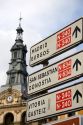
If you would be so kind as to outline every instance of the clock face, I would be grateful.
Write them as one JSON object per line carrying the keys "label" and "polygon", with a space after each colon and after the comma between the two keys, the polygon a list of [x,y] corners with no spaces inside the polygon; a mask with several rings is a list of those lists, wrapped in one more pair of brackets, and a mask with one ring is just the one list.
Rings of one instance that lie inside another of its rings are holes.
{"label": "clock face", "polygon": [[7,99],[8,102],[12,102],[13,101],[13,97],[12,96],[8,96]]}

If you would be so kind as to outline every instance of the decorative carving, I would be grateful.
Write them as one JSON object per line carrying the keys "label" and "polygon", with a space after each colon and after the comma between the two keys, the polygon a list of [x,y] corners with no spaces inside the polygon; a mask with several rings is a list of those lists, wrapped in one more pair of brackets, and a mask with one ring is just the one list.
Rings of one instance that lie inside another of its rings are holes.
{"label": "decorative carving", "polygon": [[9,87],[8,90],[9,93],[12,93],[12,87]]}
{"label": "decorative carving", "polygon": [[18,110],[13,111],[17,114],[21,112],[20,108],[19,110]]}

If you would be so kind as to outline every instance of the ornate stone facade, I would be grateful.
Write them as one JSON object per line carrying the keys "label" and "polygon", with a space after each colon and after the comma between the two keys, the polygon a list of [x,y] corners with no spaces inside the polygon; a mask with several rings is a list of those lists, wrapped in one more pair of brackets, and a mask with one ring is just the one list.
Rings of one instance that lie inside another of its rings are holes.
{"label": "ornate stone facade", "polygon": [[24,102],[21,98],[22,95],[21,92],[16,89],[12,87],[13,88],[8,88],[1,92],[0,93],[0,124],[3,125],[9,125],[13,124],[14,125],[14,124],[19,125],[23,125],[25,124],[26,110],[26,102]]}

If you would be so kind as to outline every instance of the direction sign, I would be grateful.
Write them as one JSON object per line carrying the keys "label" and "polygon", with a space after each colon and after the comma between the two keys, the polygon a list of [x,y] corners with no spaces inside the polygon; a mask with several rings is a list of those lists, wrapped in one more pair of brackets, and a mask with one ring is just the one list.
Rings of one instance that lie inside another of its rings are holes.
{"label": "direction sign", "polygon": [[68,118],[64,120],[55,121],[48,123],[42,125],[83,125],[83,117],[81,116],[75,116],[77,117]]}
{"label": "direction sign", "polygon": [[73,86],[60,90],[47,95],[42,96],[28,101],[27,114],[27,121],[29,122],[40,119],[47,117],[52,117],[54,114],[55,116],[58,115],[70,112],[71,111],[79,111],[77,110],[83,109],[83,82],[81,83],[79,83]]}
{"label": "direction sign", "polygon": [[44,89],[53,88],[51,87],[56,86],[67,82],[71,80],[73,80],[81,76],[83,76],[83,51],[80,52],[75,54],[65,59],[50,66],[48,66],[48,67],[41,70],[30,75],[29,78],[28,93],[29,94],[37,93],[39,91],[46,90]]}
{"label": "direction sign", "polygon": [[83,18],[80,18],[80,19],[76,21],[64,28],[54,34],[43,40],[37,44],[31,47],[30,52],[30,66],[34,66],[42,62],[46,59],[48,59],[52,58],[52,57],[62,53],[63,52],[64,52],[69,49],[82,42],[83,38],[83,27],[82,29],[83,22]]}

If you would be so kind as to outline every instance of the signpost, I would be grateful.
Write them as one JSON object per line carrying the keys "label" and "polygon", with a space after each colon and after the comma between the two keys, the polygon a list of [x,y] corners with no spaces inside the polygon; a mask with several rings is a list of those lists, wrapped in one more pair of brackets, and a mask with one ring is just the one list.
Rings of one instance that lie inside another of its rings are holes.
{"label": "signpost", "polygon": [[[67,113],[73,111],[77,111],[83,108],[83,83],[79,83],[75,85],[67,88],[65,88],[61,90],[54,92],[50,94],[39,97],[28,101],[27,114],[27,122],[37,121],[37,120],[49,117],[52,117],[53,115],[57,116],[56,115]],[[76,125],[78,125],[77,123]]]}
{"label": "signpost", "polygon": [[[73,85],[57,91],[39,96],[32,99],[28,100],[27,107],[27,122],[39,121],[37,120],[42,119],[48,118],[54,116],[56,116],[74,111],[78,111],[82,109],[83,109],[83,82],[79,82],[79,83]],[[58,62],[42,69],[42,70],[36,72],[30,75],[29,74],[29,79],[28,92],[29,96],[42,91],[45,90],[51,89],[52,88],[58,86],[76,79],[81,77],[82,75],[83,77],[83,51],[81,51]],[[63,52],[64,52],[74,47],[83,42],[83,18],[80,18],[71,24],[60,30],[54,34],[43,40],[31,47],[30,52],[30,66],[32,66],[32,67],[41,63],[44,64],[44,62],[48,61],[48,59],[53,58],[51,57],[57,56]],[[77,118],[72,118],[67,120],[58,122],[55,124],[53,125],[82,125],[83,123],[83,118],[79,117],[75,117]]]}
{"label": "signpost", "polygon": [[29,94],[37,93],[38,92],[46,89],[51,88],[54,86],[56,86],[62,84],[71,80],[73,80],[81,76],[83,76],[83,51],[80,52],[75,54],[61,61],[41,70],[30,75],[29,78],[28,93]]}
{"label": "signpost", "polygon": [[44,60],[52,58],[52,57],[62,53],[75,46],[82,42],[83,38],[83,27],[82,29],[83,23],[83,18],[80,18],[80,19],[76,21],[64,28],[54,34],[43,40],[37,44],[31,47],[30,52],[30,66],[34,66],[44,61]]}
{"label": "signpost", "polygon": [[56,122],[56,121],[45,124],[42,125],[83,125],[83,117],[81,116],[77,116],[75,117],[69,118],[65,120]]}

